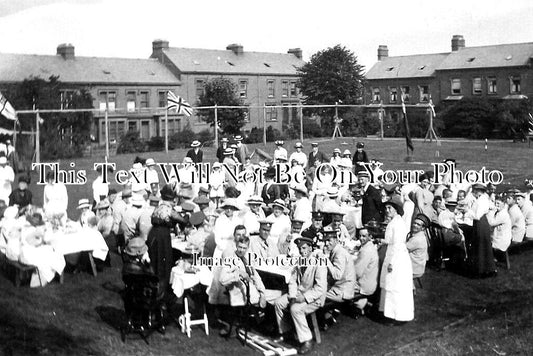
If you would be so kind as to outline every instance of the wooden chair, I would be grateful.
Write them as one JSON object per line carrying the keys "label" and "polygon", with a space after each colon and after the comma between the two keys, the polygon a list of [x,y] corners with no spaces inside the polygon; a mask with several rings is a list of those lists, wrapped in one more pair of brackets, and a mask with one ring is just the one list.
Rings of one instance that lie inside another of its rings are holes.
{"label": "wooden chair", "polygon": [[312,326],[315,339],[316,343],[319,344],[321,343],[321,337],[319,328],[316,316],[316,312],[313,312],[308,315],[311,319]]}

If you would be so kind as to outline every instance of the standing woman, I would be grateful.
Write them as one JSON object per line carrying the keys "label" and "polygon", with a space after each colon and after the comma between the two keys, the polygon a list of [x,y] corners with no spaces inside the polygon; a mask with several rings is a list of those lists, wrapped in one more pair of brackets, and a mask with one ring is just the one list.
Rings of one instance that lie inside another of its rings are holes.
{"label": "standing woman", "polygon": [[382,267],[380,280],[381,294],[379,310],[384,313],[384,317],[400,322],[410,321],[414,319],[413,280],[412,266],[409,254],[406,245],[406,237],[408,232],[404,220],[402,219],[403,211],[401,200],[397,195],[385,203],[386,214],[390,221],[386,227],[384,243],[388,244],[385,257]]}
{"label": "standing woman", "polygon": [[472,186],[472,194],[476,199],[472,207],[473,223],[473,231],[470,242],[471,250],[468,254],[470,258],[469,265],[469,271],[473,276],[480,277],[490,277],[496,275],[496,267],[492,250],[491,233],[491,227],[487,219],[491,204],[485,185],[479,183]]}

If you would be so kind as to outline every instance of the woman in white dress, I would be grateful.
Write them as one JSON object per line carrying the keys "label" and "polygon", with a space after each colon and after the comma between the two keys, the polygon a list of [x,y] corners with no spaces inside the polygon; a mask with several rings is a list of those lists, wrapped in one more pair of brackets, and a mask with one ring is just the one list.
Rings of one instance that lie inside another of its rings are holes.
{"label": "woman in white dress", "polygon": [[380,280],[381,296],[379,309],[387,318],[402,322],[410,321],[414,319],[413,279],[412,265],[406,245],[406,239],[408,231],[402,217],[403,211],[401,199],[398,197],[394,197],[385,203],[386,214],[390,221],[387,226],[385,233],[385,242],[388,246],[382,268]]}

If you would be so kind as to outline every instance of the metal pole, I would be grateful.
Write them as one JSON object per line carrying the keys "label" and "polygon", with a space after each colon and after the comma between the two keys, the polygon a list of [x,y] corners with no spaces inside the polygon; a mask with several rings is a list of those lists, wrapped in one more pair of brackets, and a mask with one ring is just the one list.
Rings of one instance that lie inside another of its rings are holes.
{"label": "metal pole", "polygon": [[168,153],[168,109],[165,109],[165,151],[167,155]]}
{"label": "metal pole", "polygon": [[266,147],[267,143],[267,139],[266,134],[267,130],[266,125],[266,105],[264,105],[263,108],[263,142]]}
{"label": "metal pole", "polygon": [[38,110],[36,113],[36,141],[35,145],[36,153],[36,163],[40,163],[40,118]]}
{"label": "metal pole", "polygon": [[303,128],[303,112],[301,104],[299,104],[298,107],[298,111],[300,118],[300,140],[303,144],[304,139]]}
{"label": "metal pole", "polygon": [[381,140],[385,139],[384,138],[384,110],[382,109],[379,110],[380,124],[380,132]]}
{"label": "metal pole", "polygon": [[334,131],[332,137],[332,139],[335,139],[337,131],[338,125],[337,120],[338,122],[338,102],[335,102],[335,114],[334,123],[335,121]]}
{"label": "metal pole", "polygon": [[218,111],[217,104],[215,104],[214,113],[214,133],[215,147],[219,148],[218,147],[219,145],[218,142]]}
{"label": "metal pole", "polygon": [[106,107],[105,114],[105,140],[106,146],[105,144],[106,150],[106,159],[108,159],[109,155],[109,126],[108,115],[108,111]]}

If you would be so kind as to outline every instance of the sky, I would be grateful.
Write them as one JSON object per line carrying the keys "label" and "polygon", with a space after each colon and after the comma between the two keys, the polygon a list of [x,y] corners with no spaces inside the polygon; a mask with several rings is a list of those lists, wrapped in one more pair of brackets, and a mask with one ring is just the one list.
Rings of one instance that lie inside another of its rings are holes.
{"label": "sky", "polygon": [[426,53],[449,52],[453,35],[464,35],[467,47],[504,43],[533,42],[533,0],[502,1],[498,0],[449,0],[445,1],[397,0],[366,1],[332,0],[327,1],[273,0],[260,1],[247,0],[191,0],[186,2],[178,0],[0,0],[0,52],[55,55],[57,44],[72,43],[78,56],[148,58],[151,53],[151,44],[154,39],[167,39],[172,47],[223,49],[230,43],[240,43],[246,51],[273,52],[284,53],[290,48],[301,47],[305,60],[318,51],[340,44],[351,50],[368,70],[377,60],[378,45],[388,45],[390,56]]}

